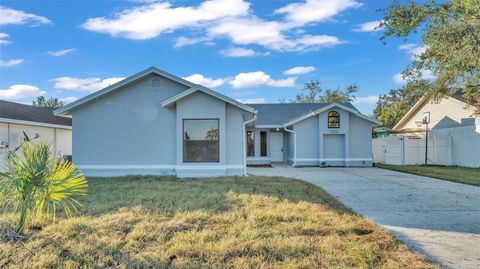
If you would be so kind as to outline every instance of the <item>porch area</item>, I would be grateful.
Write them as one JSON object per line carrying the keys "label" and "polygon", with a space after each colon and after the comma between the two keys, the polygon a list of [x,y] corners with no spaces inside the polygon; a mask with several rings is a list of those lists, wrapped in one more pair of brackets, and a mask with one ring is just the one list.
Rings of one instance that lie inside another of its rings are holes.
{"label": "porch area", "polygon": [[288,160],[293,158],[289,156],[289,133],[282,128],[247,128],[246,135],[246,142],[247,148],[246,152],[247,156],[247,166],[267,166],[273,163],[288,163]]}

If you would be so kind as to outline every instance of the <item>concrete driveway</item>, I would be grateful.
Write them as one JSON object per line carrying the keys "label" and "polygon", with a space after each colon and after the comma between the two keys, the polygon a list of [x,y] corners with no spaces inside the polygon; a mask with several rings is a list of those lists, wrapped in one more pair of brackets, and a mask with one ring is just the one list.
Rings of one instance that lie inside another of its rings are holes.
{"label": "concrete driveway", "polygon": [[358,213],[366,217],[395,234],[412,249],[421,252],[434,262],[439,263],[446,268],[480,268],[480,187],[473,186],[375,168],[294,168],[284,165],[277,165],[273,168],[248,168],[248,174],[270,176],[282,176],[300,179],[320,186]]}

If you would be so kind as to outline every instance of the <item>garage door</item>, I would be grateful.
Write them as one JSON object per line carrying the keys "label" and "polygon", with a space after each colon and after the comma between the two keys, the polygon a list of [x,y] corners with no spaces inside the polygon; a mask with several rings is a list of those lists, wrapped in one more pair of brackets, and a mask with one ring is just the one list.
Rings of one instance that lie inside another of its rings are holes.
{"label": "garage door", "polygon": [[328,165],[337,166],[345,166],[345,136],[342,134],[325,134],[324,137],[324,157]]}

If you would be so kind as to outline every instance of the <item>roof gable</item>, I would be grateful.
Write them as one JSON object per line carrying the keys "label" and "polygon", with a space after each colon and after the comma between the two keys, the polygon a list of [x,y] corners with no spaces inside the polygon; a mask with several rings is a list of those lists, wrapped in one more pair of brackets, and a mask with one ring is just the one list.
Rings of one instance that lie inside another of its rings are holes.
{"label": "roof gable", "polygon": [[54,115],[68,115],[72,111],[88,104],[97,99],[121,89],[122,88],[148,76],[154,74],[171,80],[188,87],[192,87],[196,85],[184,79],[159,69],[155,67],[151,67],[124,79],[103,89],[91,94],[86,96],[63,107],[54,111]]}
{"label": "roof gable", "polygon": [[[273,104],[251,104],[249,105],[258,111],[257,115],[256,124],[258,126],[272,127],[274,128],[279,127],[283,127],[283,123],[284,124],[299,117],[303,116],[319,109],[326,106],[330,105],[332,103],[277,103]],[[349,103],[340,103],[347,107],[349,107],[357,111],[353,105]]]}
{"label": "roof gable", "polygon": [[195,85],[189,89],[163,101],[161,106],[167,107],[171,106],[180,100],[194,93],[199,91],[230,104],[235,106],[239,108],[252,113],[256,113],[255,109],[251,107],[241,103],[231,98],[210,89],[200,85]]}
{"label": "roof gable", "polygon": [[345,103],[331,103],[307,114],[292,120],[284,124],[285,126],[289,126],[321,113],[328,110],[336,107],[347,111],[359,117],[378,125],[382,125],[382,122],[379,121],[362,114],[356,109],[352,106],[350,107],[343,104]]}
{"label": "roof gable", "polygon": [[[443,119],[447,120],[447,118],[456,119],[457,124],[466,118],[474,118],[472,106],[468,105],[461,96],[461,93],[457,91],[457,93],[451,96],[445,96],[437,100],[423,96],[400,120],[392,129],[394,131],[399,131],[412,128],[412,119],[420,122],[422,116],[418,113],[427,112],[431,112],[431,124],[438,124],[442,118]],[[442,125],[449,126],[449,124],[444,124]],[[437,117],[437,120],[433,119]]]}
{"label": "roof gable", "polygon": [[249,105],[258,111],[257,116],[256,125],[257,127],[276,128],[287,126],[298,122],[320,113],[333,107],[338,107],[348,111],[360,117],[379,125],[382,123],[378,121],[362,114],[350,103],[281,103],[279,104],[255,104]]}

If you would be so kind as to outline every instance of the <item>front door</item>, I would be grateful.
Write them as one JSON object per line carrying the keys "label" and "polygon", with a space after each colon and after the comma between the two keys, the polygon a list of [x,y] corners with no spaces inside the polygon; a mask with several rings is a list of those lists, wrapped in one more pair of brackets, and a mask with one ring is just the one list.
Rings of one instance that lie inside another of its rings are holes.
{"label": "front door", "polygon": [[272,162],[283,162],[283,133],[281,132],[270,132],[271,148],[270,153]]}

